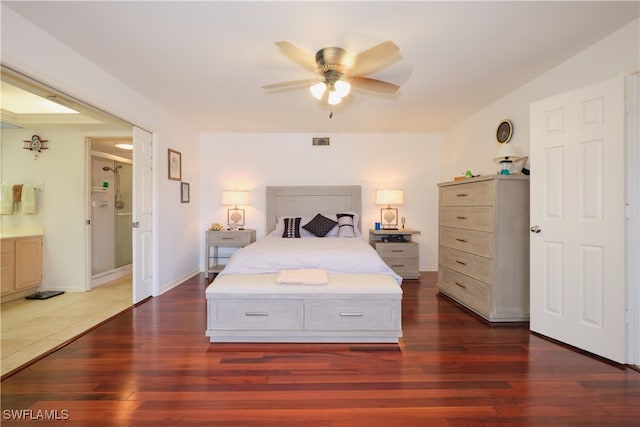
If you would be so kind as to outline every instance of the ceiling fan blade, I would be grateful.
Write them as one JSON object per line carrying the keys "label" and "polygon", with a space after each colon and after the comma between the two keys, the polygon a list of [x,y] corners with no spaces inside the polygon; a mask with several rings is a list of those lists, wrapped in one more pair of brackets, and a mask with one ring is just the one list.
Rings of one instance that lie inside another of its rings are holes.
{"label": "ceiling fan blade", "polygon": [[352,85],[357,88],[373,91],[391,94],[395,93],[400,87],[394,84],[380,80],[370,78],[366,77],[356,76],[358,77],[353,77],[349,80]]}
{"label": "ceiling fan blade", "polygon": [[261,87],[264,89],[274,89],[293,86],[309,85],[318,81],[320,81],[316,78],[308,78],[304,79],[282,82],[264,85]]}
{"label": "ceiling fan blade", "polygon": [[317,68],[314,56],[308,53],[286,41],[279,41],[274,43],[280,48],[282,53],[292,60],[306,69],[310,71],[315,73],[317,72]]}
{"label": "ceiling fan blade", "polygon": [[367,74],[385,67],[399,58],[397,56],[400,48],[391,41],[387,41],[377,45],[360,53],[355,57],[353,66],[349,71],[350,74]]}

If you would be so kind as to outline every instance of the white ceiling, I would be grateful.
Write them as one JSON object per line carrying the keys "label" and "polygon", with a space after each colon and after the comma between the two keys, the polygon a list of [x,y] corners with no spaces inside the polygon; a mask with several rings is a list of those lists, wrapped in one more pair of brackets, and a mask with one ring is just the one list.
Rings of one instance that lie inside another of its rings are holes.
{"label": "white ceiling", "polygon": [[[112,1],[108,2],[2,1],[6,5],[161,106],[203,132],[360,132],[436,132],[447,128],[569,58],[638,17],[639,2],[588,1],[548,2],[499,1],[383,2],[303,2],[242,1],[150,2]],[[315,101],[306,89],[268,93],[260,86],[271,83],[308,78],[313,75],[278,51],[274,43],[283,39],[312,54],[322,47],[341,46],[354,54],[387,40],[393,40],[400,48],[401,60],[371,76],[402,86],[396,96],[383,96],[354,90],[335,110],[331,120],[328,108]]]}

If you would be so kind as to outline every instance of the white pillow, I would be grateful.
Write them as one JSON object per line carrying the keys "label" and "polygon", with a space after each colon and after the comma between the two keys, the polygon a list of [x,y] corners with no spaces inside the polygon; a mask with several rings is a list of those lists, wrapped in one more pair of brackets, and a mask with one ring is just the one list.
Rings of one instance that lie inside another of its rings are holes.
{"label": "white pillow", "polygon": [[355,238],[356,236],[354,226],[354,214],[337,214],[338,222],[338,237],[345,238]]}
{"label": "white pillow", "polygon": [[[360,218],[360,215],[354,212],[350,211],[344,212],[337,212],[342,214],[342,213],[346,214],[353,215],[353,222],[354,230],[356,237],[362,237],[358,226]],[[338,237],[338,228],[340,227],[336,227],[328,233],[325,237]],[[324,215],[333,219],[338,220],[336,214],[329,215]]]}

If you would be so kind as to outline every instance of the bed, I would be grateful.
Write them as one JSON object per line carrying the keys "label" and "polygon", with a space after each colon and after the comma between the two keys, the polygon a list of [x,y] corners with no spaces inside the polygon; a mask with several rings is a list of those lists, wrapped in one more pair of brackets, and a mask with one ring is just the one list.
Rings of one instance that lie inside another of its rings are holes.
{"label": "bed", "polygon": [[[235,252],[225,267],[206,289],[207,309],[207,335],[211,342],[309,342],[397,343],[402,334],[401,319],[402,279],[388,267],[363,238],[359,218],[361,211],[361,186],[279,186],[267,188],[267,235],[254,243]],[[339,224],[332,226],[327,218]]]}

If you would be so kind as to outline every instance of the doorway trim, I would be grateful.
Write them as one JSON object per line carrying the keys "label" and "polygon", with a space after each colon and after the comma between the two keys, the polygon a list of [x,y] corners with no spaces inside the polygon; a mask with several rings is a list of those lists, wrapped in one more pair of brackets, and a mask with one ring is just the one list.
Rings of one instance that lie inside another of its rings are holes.
{"label": "doorway trim", "polygon": [[627,182],[626,186],[626,231],[627,297],[626,317],[627,327],[627,363],[640,369],[640,263],[638,263],[640,256],[640,135],[640,127],[640,71],[636,71],[625,75],[625,85],[626,101],[625,112],[626,118],[625,145]]}

